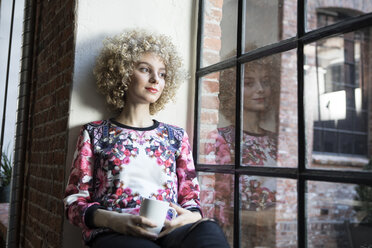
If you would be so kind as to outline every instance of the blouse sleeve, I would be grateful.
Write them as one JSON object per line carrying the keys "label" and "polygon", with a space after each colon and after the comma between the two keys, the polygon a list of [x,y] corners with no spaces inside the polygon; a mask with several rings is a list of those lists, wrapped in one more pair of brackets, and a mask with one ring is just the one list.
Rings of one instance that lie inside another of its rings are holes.
{"label": "blouse sleeve", "polygon": [[229,146],[224,137],[220,134],[219,134],[218,130],[214,130],[208,134],[208,138],[207,139],[213,141],[211,142],[206,144],[206,148],[205,149],[207,157],[207,163],[216,164],[229,164],[233,163],[233,155],[230,150]]}
{"label": "blouse sleeve", "polygon": [[178,187],[178,203],[182,208],[193,210],[198,209],[201,213],[200,200],[199,196],[200,194],[199,184],[196,175],[196,173],[190,146],[188,136],[185,131],[182,140],[180,149],[180,153],[177,159],[177,165]]}
{"label": "blouse sleeve", "polygon": [[83,127],[81,130],[78,140],[68,182],[65,193],[64,203],[66,215],[68,219],[71,223],[84,229],[89,229],[86,224],[86,213],[88,208],[94,205],[99,205],[98,201],[93,203],[90,193],[88,189],[92,187],[92,179],[94,164],[93,148],[88,131]]}

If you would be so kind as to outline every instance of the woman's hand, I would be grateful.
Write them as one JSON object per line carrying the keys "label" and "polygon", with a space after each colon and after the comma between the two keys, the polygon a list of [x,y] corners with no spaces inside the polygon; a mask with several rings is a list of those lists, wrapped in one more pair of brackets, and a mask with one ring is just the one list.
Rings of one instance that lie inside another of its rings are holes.
{"label": "woman's hand", "polygon": [[159,238],[164,236],[173,230],[179,227],[187,224],[196,222],[202,218],[201,214],[198,212],[192,212],[181,207],[173,203],[170,203],[170,206],[174,208],[176,210],[178,217],[170,221],[168,220],[165,221],[163,231],[159,234]]}
{"label": "woman's hand", "polygon": [[142,237],[154,240],[159,237],[155,234],[146,230],[146,228],[152,228],[158,226],[147,218],[140,216],[123,213],[117,213],[117,212],[98,209],[94,215],[94,224],[98,227],[106,227],[112,229],[112,230],[122,234],[138,237]]}

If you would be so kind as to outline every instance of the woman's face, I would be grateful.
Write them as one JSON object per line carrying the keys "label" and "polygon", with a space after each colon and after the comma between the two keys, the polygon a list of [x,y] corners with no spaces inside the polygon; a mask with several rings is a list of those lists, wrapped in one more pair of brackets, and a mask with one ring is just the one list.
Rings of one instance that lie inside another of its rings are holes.
{"label": "woman's face", "polygon": [[131,103],[140,104],[147,104],[154,103],[158,100],[161,95],[165,85],[166,68],[161,58],[155,54],[151,53],[146,53],[141,56],[139,60],[134,66],[133,74],[131,78],[131,81],[126,92],[127,102]]}
{"label": "woman's face", "polygon": [[244,111],[251,111],[258,112],[265,111],[268,107],[270,102],[271,92],[271,85],[270,78],[268,74],[268,68],[265,68],[265,65],[245,65],[244,86]]}

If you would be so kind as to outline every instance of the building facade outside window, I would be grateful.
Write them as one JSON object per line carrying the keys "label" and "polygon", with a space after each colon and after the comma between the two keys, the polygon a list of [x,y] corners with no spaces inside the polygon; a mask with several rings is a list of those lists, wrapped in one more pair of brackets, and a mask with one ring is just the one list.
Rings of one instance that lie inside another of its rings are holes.
{"label": "building facade outside window", "polygon": [[[368,109],[367,105],[368,101],[367,83],[362,65],[368,68],[370,63],[368,57],[363,57],[364,53],[368,51],[368,30],[357,30],[353,32],[336,36],[316,42],[316,58],[317,90],[318,94],[317,101],[317,105],[314,112],[314,139],[313,152],[336,154],[341,155],[354,155],[362,157],[368,157]],[[319,9],[317,26],[321,27],[329,25],[347,18],[351,17],[355,12],[349,14],[341,9],[331,9]]]}
{"label": "building facade outside window", "polygon": [[194,155],[202,189],[202,202],[205,214],[219,220],[232,247],[351,247],[372,244],[371,240],[366,233],[372,232],[371,187],[372,166],[369,162],[372,151],[370,129],[372,72],[370,60],[372,48],[371,30],[372,10],[372,1],[282,0],[275,1],[263,0],[205,0],[200,2],[197,81]]}

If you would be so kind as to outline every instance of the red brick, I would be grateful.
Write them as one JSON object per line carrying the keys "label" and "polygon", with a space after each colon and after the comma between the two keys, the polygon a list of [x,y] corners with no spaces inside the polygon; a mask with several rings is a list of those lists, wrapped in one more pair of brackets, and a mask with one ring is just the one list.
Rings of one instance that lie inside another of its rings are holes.
{"label": "red brick", "polygon": [[223,0],[206,0],[213,5],[213,7],[217,8],[222,9],[223,4]]}
{"label": "red brick", "polygon": [[218,25],[214,23],[206,23],[204,26],[204,37],[208,37],[220,39],[221,37],[221,27]]}
{"label": "red brick", "polygon": [[218,109],[219,107],[219,101],[218,96],[203,96],[201,100],[201,107],[205,109]]}
{"label": "red brick", "polygon": [[217,124],[218,122],[218,113],[216,112],[208,112],[202,111],[201,114],[200,122],[206,124]]}
{"label": "red brick", "polygon": [[219,91],[219,83],[214,81],[203,80],[202,83],[202,85],[203,93],[201,94],[206,93],[218,93]]}
{"label": "red brick", "polygon": [[217,38],[204,38],[203,47],[209,49],[216,51],[220,51],[221,49],[221,40]]}

